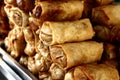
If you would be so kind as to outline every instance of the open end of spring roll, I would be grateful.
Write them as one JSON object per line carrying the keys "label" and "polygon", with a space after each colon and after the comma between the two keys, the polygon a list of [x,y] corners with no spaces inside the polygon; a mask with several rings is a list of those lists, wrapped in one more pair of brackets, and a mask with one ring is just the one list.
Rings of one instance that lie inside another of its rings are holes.
{"label": "open end of spring roll", "polygon": [[69,20],[75,20],[81,18],[83,10],[84,4],[84,2],[82,1],[41,1],[43,2],[38,2],[33,11],[33,15],[38,18],[44,20],[42,21],[51,20],[56,20],[54,21],[58,20],[56,21]]}
{"label": "open end of spring roll", "polygon": [[28,23],[28,15],[18,8],[13,6],[7,5],[6,4],[5,8],[4,8],[10,22],[11,23],[15,25],[15,26],[22,27],[26,27]]}
{"label": "open end of spring roll", "polygon": [[50,47],[50,54],[53,61],[54,62],[58,63],[59,64],[63,67],[66,68],[70,68],[72,67],[80,64],[93,62],[98,61],[102,58],[101,57],[103,50],[103,44],[101,43],[96,42],[92,41],[89,41],[87,42],[72,43],[68,43],[59,45],[54,45]]}
{"label": "open end of spring roll", "polygon": [[108,26],[109,25],[114,25],[119,24],[120,20],[120,14],[119,16],[120,11],[119,7],[120,9],[120,5],[118,4],[119,5],[115,4],[117,5],[114,4],[112,5],[107,5],[94,8],[93,7],[92,16],[92,20],[97,23],[99,24]]}
{"label": "open end of spring roll", "polygon": [[51,74],[52,79],[59,80],[63,80],[64,79],[65,71],[62,67],[59,67],[61,66],[56,63],[53,63],[51,66],[49,71]]}
{"label": "open end of spring roll", "polygon": [[62,67],[66,67],[67,65],[67,59],[65,54],[61,46],[57,45],[59,46],[55,45],[57,46],[51,46],[50,53],[51,51],[51,57],[54,62],[59,63]]}
{"label": "open end of spring roll", "polygon": [[[94,32],[91,24],[89,19],[83,19],[81,20],[73,21],[57,22],[51,22],[47,21],[43,23],[40,33],[40,34],[39,36],[43,43],[47,44],[48,45],[60,44],[61,43],[70,42],[81,41],[90,39],[94,36]],[[88,33],[89,31],[89,35]]]}
{"label": "open end of spring roll", "polygon": [[66,73],[65,78],[64,80],[119,80],[119,75],[117,69],[113,67],[109,66],[105,64],[85,64],[87,65],[78,66],[73,68]]}

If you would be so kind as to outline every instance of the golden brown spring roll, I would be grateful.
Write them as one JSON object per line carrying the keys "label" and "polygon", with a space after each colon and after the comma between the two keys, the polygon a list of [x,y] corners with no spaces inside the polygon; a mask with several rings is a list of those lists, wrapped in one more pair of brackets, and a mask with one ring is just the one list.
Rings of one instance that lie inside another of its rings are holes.
{"label": "golden brown spring roll", "polygon": [[96,0],[97,4],[100,5],[104,5],[109,4],[115,1],[116,0]]}
{"label": "golden brown spring roll", "polygon": [[29,26],[27,28],[26,26],[23,30],[24,36],[26,42],[26,46],[24,50],[25,54],[27,54],[29,56],[33,56],[35,53],[35,32],[31,30]]}
{"label": "golden brown spring roll", "polygon": [[37,44],[36,43],[36,48],[35,48],[37,53],[39,53],[44,57],[50,59],[50,55],[49,46],[46,45],[42,43],[43,42],[39,40]]}
{"label": "golden brown spring roll", "polygon": [[89,63],[93,62],[98,61],[102,58],[101,57],[103,50],[103,45],[104,44],[93,41],[88,41],[84,42],[74,43],[69,43],[58,45],[54,45],[50,47],[50,54],[53,62],[59,63],[62,67],[67,68],[68,68],[81,64],[85,63]]}
{"label": "golden brown spring roll", "polygon": [[[39,36],[43,43],[49,45],[59,44],[62,43],[69,42],[82,41],[90,39],[94,36],[94,32],[91,24],[89,19],[83,19],[81,20],[73,21],[57,22],[51,22],[47,21],[43,23],[40,33],[40,34]],[[89,31],[89,35],[88,33]]]}
{"label": "golden brown spring roll", "polygon": [[7,51],[11,52],[10,55],[15,58],[17,58],[21,56],[23,53],[24,55],[25,42],[23,32],[23,28],[19,27],[15,27],[17,28],[12,29],[9,33],[7,37],[5,39],[5,44],[7,48]]}
{"label": "golden brown spring roll", "polygon": [[26,27],[28,23],[28,14],[25,13],[17,7],[12,6],[8,5],[6,5],[5,8],[4,8],[10,22],[10,24],[13,24],[13,26],[20,27]]}
{"label": "golden brown spring roll", "polygon": [[92,20],[97,23],[103,25],[114,25],[119,24],[120,20],[120,14],[119,16],[120,10],[120,4],[114,4],[112,5],[107,5],[94,8],[93,7],[92,14]]}
{"label": "golden brown spring roll", "polygon": [[41,1],[43,2],[38,2],[38,3],[33,10],[33,15],[38,18],[42,20],[42,21],[51,20],[57,21],[68,20],[74,20],[79,19],[81,18],[84,6],[84,2],[82,1],[64,1],[66,2],[62,1]]}
{"label": "golden brown spring roll", "polygon": [[64,80],[119,80],[119,75],[117,69],[107,65],[103,64],[85,64],[87,65],[78,66],[71,69],[66,73]]}
{"label": "golden brown spring roll", "polygon": [[50,67],[49,71],[51,74],[52,79],[57,80],[63,80],[65,75],[65,71],[66,72],[60,65],[56,63],[52,63]]}

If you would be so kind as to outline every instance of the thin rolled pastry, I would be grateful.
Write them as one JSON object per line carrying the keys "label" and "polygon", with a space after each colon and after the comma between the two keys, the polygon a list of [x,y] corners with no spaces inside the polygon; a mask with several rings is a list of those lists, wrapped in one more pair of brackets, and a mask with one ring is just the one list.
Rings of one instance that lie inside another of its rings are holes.
{"label": "thin rolled pastry", "polygon": [[119,16],[120,10],[120,4],[112,4],[114,5],[109,5],[101,6],[94,8],[93,7],[92,14],[92,18],[93,22],[103,25],[108,25],[106,26],[110,25],[114,25],[119,24],[120,20],[120,14]]}
{"label": "thin rolled pastry", "polygon": [[84,6],[84,2],[82,1],[41,1],[43,2],[38,2],[34,9],[33,8],[33,13],[34,17],[41,19],[42,21],[51,20],[57,21],[70,20],[76,20],[81,18]]}
{"label": "thin rolled pastry", "polygon": [[27,54],[29,56],[33,56],[35,53],[35,35],[34,31],[31,30],[29,26],[27,28],[26,26],[23,30],[24,36],[26,42],[26,46],[24,50],[25,54]]}
{"label": "thin rolled pastry", "polygon": [[[30,71],[34,74],[37,74],[42,71],[48,71],[50,67],[51,63],[52,62],[48,60],[48,59],[44,57],[39,53],[38,53],[36,54],[34,55],[36,56],[30,56],[28,59],[28,65],[27,66]],[[32,64],[32,65],[31,66],[31,64]]]}
{"label": "thin rolled pastry", "polygon": [[[73,21],[57,22],[50,22],[48,21],[44,22],[41,29],[40,34],[39,36],[43,43],[47,45],[51,45],[63,43],[68,42],[82,41],[90,39],[94,36],[95,33],[93,29],[89,19],[84,19],[80,20]],[[89,35],[88,33],[89,31]]]}
{"label": "thin rolled pastry", "polygon": [[5,44],[7,48],[7,51],[11,52],[10,55],[15,58],[17,58],[21,56],[23,53],[24,55],[25,42],[23,32],[23,28],[19,27],[15,27],[17,28],[12,29],[9,33],[7,37],[5,39]]}
{"label": "thin rolled pastry", "polygon": [[103,45],[104,44],[93,41],[87,41],[83,42],[73,43],[69,43],[58,45],[54,45],[50,47],[50,54],[53,62],[55,62],[59,64],[61,64],[59,65],[66,69],[69,68],[70,68],[77,65],[87,63],[95,62],[100,60],[101,58],[101,57],[103,50]]}
{"label": "thin rolled pastry", "polygon": [[49,46],[48,46],[44,44],[43,44],[41,40],[40,39],[36,45],[36,49],[35,47],[37,53],[39,53],[44,57],[50,59],[50,55]]}
{"label": "thin rolled pastry", "polygon": [[100,5],[106,5],[111,3],[115,1],[113,0],[96,0],[97,4]]}
{"label": "thin rolled pastry", "polygon": [[61,66],[56,63],[52,63],[50,67],[50,70],[49,71],[51,74],[52,79],[57,80],[63,80],[65,75],[65,71],[66,72]]}
{"label": "thin rolled pastry", "polygon": [[87,65],[78,66],[71,69],[66,73],[64,80],[119,80],[119,75],[117,69],[112,67],[105,64],[85,64]]}
{"label": "thin rolled pastry", "polygon": [[26,27],[28,23],[28,16],[29,18],[28,14],[25,13],[17,7],[12,6],[8,5],[7,4],[4,8],[10,22],[10,24],[12,24],[14,28],[14,26],[17,27]]}
{"label": "thin rolled pastry", "polygon": [[114,59],[118,57],[119,48],[116,46],[112,44],[108,43],[104,43],[104,50],[103,57],[106,59]]}
{"label": "thin rolled pastry", "polygon": [[120,24],[112,26],[108,27],[110,26],[102,26],[100,25],[94,26],[94,30],[96,33],[96,35],[95,35],[97,39],[102,41],[116,43],[116,44],[120,43]]}

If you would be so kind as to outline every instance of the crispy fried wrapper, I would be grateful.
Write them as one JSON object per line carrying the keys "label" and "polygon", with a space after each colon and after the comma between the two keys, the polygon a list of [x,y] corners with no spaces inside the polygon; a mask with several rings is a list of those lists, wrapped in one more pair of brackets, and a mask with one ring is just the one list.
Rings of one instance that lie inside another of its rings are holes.
{"label": "crispy fried wrapper", "polygon": [[118,55],[119,49],[119,47],[115,45],[108,43],[104,43],[104,51],[103,55],[104,59],[110,59],[108,60],[113,59],[114,59],[120,56]]}
{"label": "crispy fried wrapper", "polygon": [[105,64],[86,64],[84,65],[75,67],[71,69],[66,73],[65,78],[64,80],[119,80],[119,75],[117,69],[112,67]]}
{"label": "crispy fried wrapper", "polygon": [[94,0],[96,1],[98,5],[106,5],[111,3],[115,1],[116,0]]}
{"label": "crispy fried wrapper", "polygon": [[[72,21],[58,22],[51,22],[47,21],[43,23],[40,33],[40,34],[39,36],[43,43],[47,45],[51,45],[64,43],[69,42],[82,41],[90,39],[92,39],[92,37],[93,37],[95,33],[92,27],[91,23],[89,19],[83,19],[81,20]],[[89,35],[88,33],[89,31]]]}
{"label": "crispy fried wrapper", "polygon": [[35,46],[38,40],[38,37],[34,31],[28,26],[23,29],[24,37],[26,42],[26,46],[24,52],[29,56],[33,56],[35,53]]}
{"label": "crispy fried wrapper", "polygon": [[60,65],[56,63],[52,63],[51,67],[50,65],[50,70],[49,71],[51,74],[52,79],[57,80],[63,80],[65,75],[66,70],[63,69]]}
{"label": "crispy fried wrapper", "polygon": [[117,43],[117,44],[120,43],[120,24],[112,26],[102,26],[100,25],[94,26],[94,31],[96,32],[96,36],[95,34],[96,38],[97,38],[102,41],[108,42]]}
{"label": "crispy fried wrapper", "polygon": [[76,20],[81,18],[84,6],[84,1],[76,1],[72,0],[74,1],[47,1],[37,2],[35,8],[33,9],[33,13],[34,17],[41,19],[43,21],[50,20],[54,21],[52,20],[56,21],[71,20]]}
{"label": "crispy fried wrapper", "polygon": [[24,55],[24,49],[26,44],[25,43],[23,31],[23,28],[19,27],[15,27],[17,28],[12,29],[9,33],[7,37],[5,39],[5,46],[7,47],[7,51],[11,52],[10,55],[15,58],[17,58],[21,56],[23,53]]}
{"label": "crispy fried wrapper", "polygon": [[109,5],[101,6],[94,8],[93,7],[92,14],[92,18],[93,22],[103,25],[108,25],[106,26],[110,25],[114,25],[119,24],[120,20],[120,14],[119,16],[120,10],[120,4],[112,4],[114,5]]}
{"label": "crispy fried wrapper", "polygon": [[[40,72],[44,71],[48,71],[50,67],[51,63],[51,61],[44,57],[39,53],[38,53],[36,54],[35,55],[35,56],[28,57],[28,65],[27,66],[30,71],[34,74],[38,74]],[[31,66],[31,64],[32,64],[32,65]]]}
{"label": "crispy fried wrapper", "polygon": [[18,27],[26,27],[28,23],[28,16],[29,18],[28,14],[25,13],[17,7],[12,6],[10,5],[6,5],[4,8],[9,20],[9,23],[11,28]]}
{"label": "crispy fried wrapper", "polygon": [[63,44],[59,45],[54,45],[50,47],[50,54],[53,61],[54,62],[55,62],[61,65],[62,67],[68,69],[66,68],[70,68],[77,65],[87,63],[95,62],[100,60],[101,58],[101,57],[103,50],[103,45],[104,44],[93,41],[86,41],[86,42],[70,43]]}

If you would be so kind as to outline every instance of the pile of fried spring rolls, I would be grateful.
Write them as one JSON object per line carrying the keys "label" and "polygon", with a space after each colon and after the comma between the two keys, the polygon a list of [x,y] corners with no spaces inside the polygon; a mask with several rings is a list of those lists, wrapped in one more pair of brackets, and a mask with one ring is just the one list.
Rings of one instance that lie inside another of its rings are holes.
{"label": "pile of fried spring rolls", "polygon": [[[34,75],[40,80],[119,80],[119,61],[120,49],[119,44],[120,40],[119,35],[119,28],[120,15],[119,17],[120,8],[119,10],[120,4],[114,4],[114,0],[4,0],[4,4],[3,8],[8,19],[8,24],[11,29],[8,34],[4,40],[6,49],[12,57],[18,61],[22,65],[26,68]],[[6,20],[1,20],[4,21]]]}

